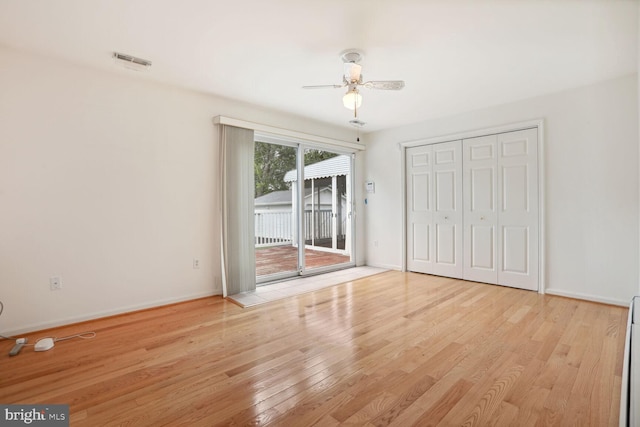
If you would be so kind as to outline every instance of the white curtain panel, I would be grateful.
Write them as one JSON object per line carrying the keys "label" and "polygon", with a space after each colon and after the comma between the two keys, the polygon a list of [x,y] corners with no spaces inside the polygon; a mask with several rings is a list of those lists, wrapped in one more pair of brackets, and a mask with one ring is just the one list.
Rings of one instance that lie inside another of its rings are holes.
{"label": "white curtain panel", "polygon": [[233,295],[246,291],[255,290],[256,285],[255,268],[254,229],[254,131],[247,129],[225,125],[221,125],[219,164],[222,201],[221,224],[221,259],[223,296]]}

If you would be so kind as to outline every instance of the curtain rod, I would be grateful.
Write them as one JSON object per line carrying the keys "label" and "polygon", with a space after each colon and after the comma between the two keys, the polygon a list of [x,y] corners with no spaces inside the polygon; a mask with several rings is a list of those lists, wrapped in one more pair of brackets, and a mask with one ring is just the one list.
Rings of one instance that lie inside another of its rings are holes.
{"label": "curtain rod", "polygon": [[291,130],[232,118],[221,116],[215,116],[213,119],[214,124],[229,125],[249,129],[260,132],[264,132],[287,137],[338,147],[347,148],[359,151],[365,150],[366,146],[363,144],[344,141]]}

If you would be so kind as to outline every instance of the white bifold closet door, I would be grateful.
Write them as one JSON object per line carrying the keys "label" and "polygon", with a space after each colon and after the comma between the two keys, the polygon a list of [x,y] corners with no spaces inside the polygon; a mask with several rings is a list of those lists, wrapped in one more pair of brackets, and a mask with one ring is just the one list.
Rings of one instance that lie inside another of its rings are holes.
{"label": "white bifold closet door", "polygon": [[462,201],[462,141],[454,141],[445,143],[414,147],[406,149],[407,227],[407,268],[412,271],[458,278],[463,278]]}
{"label": "white bifold closet door", "polygon": [[534,290],[538,290],[538,202],[537,129],[524,130],[463,140],[464,252],[464,279]]}

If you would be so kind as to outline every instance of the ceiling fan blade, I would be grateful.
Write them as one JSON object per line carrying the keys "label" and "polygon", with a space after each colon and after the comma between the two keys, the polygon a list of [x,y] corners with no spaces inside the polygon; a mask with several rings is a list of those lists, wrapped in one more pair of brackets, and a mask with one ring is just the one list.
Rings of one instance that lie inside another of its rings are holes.
{"label": "ceiling fan blade", "polygon": [[341,88],[345,86],[343,85],[311,85],[309,86],[304,86],[301,88],[306,89],[316,89],[335,88]]}
{"label": "ceiling fan blade", "polygon": [[395,90],[403,89],[405,85],[404,81],[370,81],[363,83],[363,87],[370,89]]}
{"label": "ceiling fan blade", "polygon": [[360,81],[362,66],[358,64],[351,62],[347,62],[349,63],[344,63],[344,78],[347,82],[351,83],[352,82],[356,82]]}

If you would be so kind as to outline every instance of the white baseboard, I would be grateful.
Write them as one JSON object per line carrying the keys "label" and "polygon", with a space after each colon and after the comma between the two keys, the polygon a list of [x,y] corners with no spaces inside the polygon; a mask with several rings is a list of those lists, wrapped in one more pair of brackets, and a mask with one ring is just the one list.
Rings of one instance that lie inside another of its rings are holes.
{"label": "white baseboard", "polygon": [[369,263],[365,263],[366,266],[380,268],[391,270],[401,271],[403,267],[396,265],[387,264]]}
{"label": "white baseboard", "polygon": [[[11,336],[21,335],[27,333],[71,324],[130,312],[168,305],[200,298],[218,295],[220,295],[219,291],[215,292],[208,292],[192,294],[174,298],[161,299],[150,302],[122,307],[84,315],[31,324],[15,330],[4,331],[4,335]],[[613,305],[628,307],[630,302],[613,298],[609,298],[593,295],[546,288],[545,292],[550,295],[554,295],[584,300]],[[366,266],[392,270],[401,271],[401,267],[397,265],[387,264],[373,264],[367,263]]]}
{"label": "white baseboard", "polygon": [[6,331],[2,334],[6,336],[16,336],[28,333],[72,324],[135,311],[158,307],[215,295],[221,295],[220,291],[215,292],[210,292],[198,293],[172,298],[161,299],[150,302],[128,306],[77,316],[59,319],[51,321],[30,324],[18,329]]}
{"label": "white baseboard", "polygon": [[550,295],[554,295],[572,298],[590,301],[607,304],[628,307],[631,301],[626,301],[613,298],[609,298],[595,295],[579,293],[575,292],[565,291],[557,289],[549,288],[545,289],[545,293]]}

